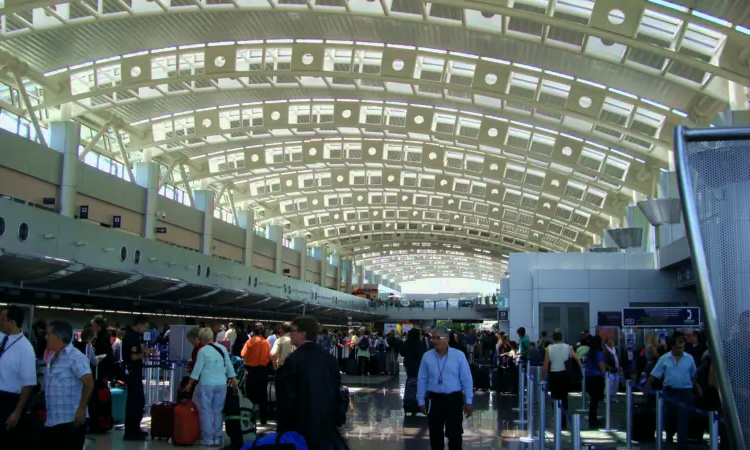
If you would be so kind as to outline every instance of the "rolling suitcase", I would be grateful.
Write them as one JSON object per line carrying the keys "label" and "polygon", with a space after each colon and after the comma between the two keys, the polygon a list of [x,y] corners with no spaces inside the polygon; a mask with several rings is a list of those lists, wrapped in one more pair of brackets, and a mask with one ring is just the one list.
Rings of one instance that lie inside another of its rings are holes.
{"label": "rolling suitcase", "polygon": [[112,411],[112,395],[108,386],[104,385],[95,391],[91,397],[89,408],[89,432],[93,434],[105,433],[109,431],[113,428],[114,422]]}
{"label": "rolling suitcase", "polygon": [[173,443],[177,445],[191,445],[201,440],[201,430],[198,409],[194,402],[188,401],[177,405],[174,409]]}
{"label": "rolling suitcase", "polygon": [[169,439],[173,438],[175,425],[175,410],[176,404],[171,402],[154,403],[151,408],[151,429],[150,431],[152,440],[155,439]]}
{"label": "rolling suitcase", "polygon": [[126,393],[124,389],[117,388],[113,388],[110,390],[111,396],[111,406],[113,422],[116,423],[124,423],[126,406]]}
{"label": "rolling suitcase", "polygon": [[417,400],[417,378],[407,378],[405,386],[403,404],[403,408],[405,413],[409,413],[413,416],[422,411]]}

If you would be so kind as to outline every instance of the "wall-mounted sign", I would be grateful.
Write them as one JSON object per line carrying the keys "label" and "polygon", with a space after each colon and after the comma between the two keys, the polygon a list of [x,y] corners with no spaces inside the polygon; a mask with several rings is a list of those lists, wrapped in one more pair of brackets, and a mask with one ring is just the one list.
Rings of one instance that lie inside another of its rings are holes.
{"label": "wall-mounted sign", "polygon": [[120,216],[113,216],[112,227],[113,228],[121,228],[122,217]]}
{"label": "wall-mounted sign", "polygon": [[56,198],[52,197],[53,198],[43,198],[43,205],[55,205],[56,203]]}
{"label": "wall-mounted sign", "polygon": [[677,286],[678,288],[690,286],[694,286],[696,282],[694,269],[692,265],[688,265],[681,268],[677,270]]}
{"label": "wall-mounted sign", "polygon": [[498,320],[499,321],[508,321],[509,319],[509,310],[507,309],[500,309],[497,314]]}
{"label": "wall-mounted sign", "polygon": [[158,234],[166,234],[167,232],[167,227],[156,227],[155,229],[155,233]]}
{"label": "wall-mounted sign", "polygon": [[622,311],[598,311],[597,314],[597,326],[602,327],[620,327],[622,323]]}
{"label": "wall-mounted sign", "polygon": [[670,328],[693,328],[699,326],[701,322],[701,312],[699,307],[667,307],[663,308],[657,307],[651,307],[649,308],[623,308],[622,313],[622,327]]}
{"label": "wall-mounted sign", "polygon": [[89,215],[89,206],[85,205],[81,205],[79,209],[79,219],[88,219]]}

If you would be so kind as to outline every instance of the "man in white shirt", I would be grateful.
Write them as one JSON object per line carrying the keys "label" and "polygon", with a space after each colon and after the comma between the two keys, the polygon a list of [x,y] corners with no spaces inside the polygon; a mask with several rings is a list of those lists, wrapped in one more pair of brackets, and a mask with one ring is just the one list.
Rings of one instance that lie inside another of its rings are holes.
{"label": "man in white shirt", "polygon": [[272,349],[273,348],[277,338],[277,334],[273,329],[267,339],[267,340]]}
{"label": "man in white shirt", "polygon": [[278,370],[282,366],[285,359],[294,351],[294,347],[291,342],[291,339],[289,335],[291,332],[291,324],[287,322],[281,325],[278,332],[278,338],[275,339],[271,352],[271,360],[274,366],[274,370]]}
{"label": "man in white shirt", "polygon": [[24,316],[23,309],[15,305],[11,305],[0,311],[0,440],[5,448],[13,448],[14,430],[30,400],[37,382],[35,353],[32,345],[23,334],[21,328],[23,324]]}
{"label": "man in white shirt", "polygon": [[233,323],[229,323],[228,326],[227,330],[224,336],[224,339],[229,341],[230,343],[230,349],[232,345],[233,346],[237,336],[237,332]]}

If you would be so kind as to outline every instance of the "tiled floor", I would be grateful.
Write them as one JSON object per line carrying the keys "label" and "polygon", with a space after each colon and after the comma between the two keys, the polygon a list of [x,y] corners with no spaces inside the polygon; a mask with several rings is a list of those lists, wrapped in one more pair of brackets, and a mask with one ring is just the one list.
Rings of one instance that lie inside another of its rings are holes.
{"label": "tiled floor", "polygon": [[[420,415],[413,417],[404,415],[401,400],[405,379],[403,373],[398,380],[387,377],[343,377],[343,383],[349,387],[352,396],[345,435],[352,450],[428,450],[429,446],[426,419]],[[519,437],[526,435],[513,423],[518,414],[512,411],[518,401],[516,396],[477,391],[474,398],[474,415],[464,422],[464,449],[527,449],[528,445],[520,442]],[[106,435],[91,437],[85,450],[116,450],[165,449],[174,447],[164,441],[122,442],[122,431],[115,431]],[[614,448],[624,443],[624,433],[586,430],[586,424],[582,423],[584,443],[598,448]],[[612,406],[612,428],[624,429],[624,406],[622,402]],[[554,421],[550,416],[547,432],[547,447],[553,448],[552,428]],[[569,431],[563,431],[563,449],[571,448]],[[571,407],[580,406],[580,395],[571,394]],[[653,444],[637,446],[642,450],[653,448]],[[143,423],[144,429],[148,429],[148,417]],[[273,430],[273,426],[259,431]],[[601,415],[605,411],[602,404]],[[551,406],[548,410],[551,417]]]}

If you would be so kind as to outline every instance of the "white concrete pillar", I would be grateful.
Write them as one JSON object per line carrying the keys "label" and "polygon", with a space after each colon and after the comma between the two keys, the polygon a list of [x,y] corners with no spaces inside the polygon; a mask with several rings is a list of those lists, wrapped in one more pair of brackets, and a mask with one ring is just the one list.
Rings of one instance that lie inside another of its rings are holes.
{"label": "white concrete pillar", "polygon": [[237,218],[240,226],[245,232],[245,236],[243,254],[243,264],[248,267],[253,267],[253,263],[252,261],[254,252],[253,247],[255,233],[254,230],[254,210],[250,209],[248,210],[242,210],[237,212],[238,216]]}
{"label": "white concrete pillar", "polygon": [[335,284],[334,289],[340,292],[342,284],[345,284],[345,281],[342,279],[343,275],[343,261],[339,253],[335,252],[330,255],[330,262],[335,265]]}
{"label": "white concrete pillar", "polygon": [[302,236],[298,236],[293,238],[292,244],[294,249],[300,253],[299,264],[299,277],[300,281],[305,282],[307,281],[306,267],[307,263],[307,241],[306,237]]}
{"label": "white concrete pillar", "polygon": [[322,256],[320,268],[321,272],[320,276],[319,283],[321,287],[327,288],[327,273],[329,264],[329,260],[328,249],[324,246],[319,248],[321,251],[321,256]]}
{"label": "white concrete pillar", "polygon": [[78,149],[80,142],[80,123],[72,121],[52,121],[49,126],[49,147],[63,154],[59,193],[59,213],[64,216],[72,218],[77,214],[76,210],[77,188],[76,190],[78,167],[80,163],[78,155]]}
{"label": "white concrete pillar", "polygon": [[203,228],[201,250],[204,255],[211,256],[213,247],[213,232],[214,210],[214,192],[211,190],[205,189],[202,189],[194,191],[195,204],[195,208],[203,213]]}
{"label": "white concrete pillar", "polygon": [[155,229],[157,225],[157,219],[156,215],[158,204],[159,166],[157,162],[135,162],[134,167],[135,183],[146,189],[146,205],[144,217],[144,228],[143,237],[154,240],[155,236]]}
{"label": "white concrete pillar", "polygon": [[373,274],[372,279],[373,277],[373,284],[381,284],[382,280],[382,276],[379,274]]}
{"label": "white concrete pillar", "polygon": [[344,278],[346,289],[346,294],[351,294],[353,291],[353,281],[354,265],[352,260],[346,257],[342,262],[344,273]]}
{"label": "white concrete pillar", "polygon": [[[657,185],[657,194],[658,198],[679,198],[679,195],[676,178],[676,172],[672,171],[668,172],[664,172],[660,171],[658,176]],[[669,224],[661,225],[658,229],[658,242],[660,249],[671,243],[676,241],[685,236],[684,221],[682,215],[678,224]]]}
{"label": "white concrete pillar", "polygon": [[365,275],[365,271],[364,266],[360,265],[358,267],[357,265],[358,276],[357,288],[362,289],[364,288]]}
{"label": "white concrete pillar", "polygon": [[269,224],[266,228],[266,235],[267,239],[275,242],[275,273],[280,276],[283,275],[283,231],[282,226],[278,225],[271,225]]}

